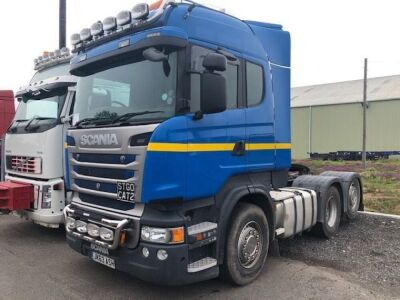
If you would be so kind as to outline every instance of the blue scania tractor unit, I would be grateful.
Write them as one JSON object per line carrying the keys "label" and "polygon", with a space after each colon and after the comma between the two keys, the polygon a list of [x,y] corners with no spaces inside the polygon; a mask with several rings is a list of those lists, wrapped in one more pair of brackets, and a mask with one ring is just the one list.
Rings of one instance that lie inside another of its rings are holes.
{"label": "blue scania tractor unit", "polygon": [[64,210],[68,245],[78,252],[108,267],[126,272],[141,279],[159,284],[178,285],[219,277],[238,285],[248,284],[259,275],[266,261],[269,249],[281,238],[287,238],[308,230],[327,238],[336,233],[342,217],[352,219],[362,207],[362,189],[360,176],[355,173],[326,172],[318,176],[310,176],[307,168],[291,164],[290,115],[290,35],[278,25],[243,20],[191,1],[160,1],[154,5],[138,4],[130,11],[124,11],[71,36],[75,54],[69,69],[78,79],[71,127],[68,131],[67,144],[72,202]]}

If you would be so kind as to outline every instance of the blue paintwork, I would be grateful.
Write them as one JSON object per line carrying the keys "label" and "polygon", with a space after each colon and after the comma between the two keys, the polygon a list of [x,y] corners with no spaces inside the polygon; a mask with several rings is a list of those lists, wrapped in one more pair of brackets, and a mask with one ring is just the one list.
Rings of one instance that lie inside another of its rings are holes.
{"label": "blue paintwork", "polygon": [[[244,140],[248,143],[290,143],[290,35],[279,25],[248,21],[243,21],[220,12],[197,6],[188,14],[188,4],[181,4],[168,10],[154,28],[111,41],[90,50],[81,52],[72,59],[71,64],[78,63],[83,55],[89,59],[117,49],[119,42],[129,38],[131,45],[147,38],[151,34],[157,33],[162,36],[177,37],[198,45],[214,49],[221,47],[240,57],[262,66],[264,70],[265,91],[262,103],[255,107],[231,110],[211,115],[205,115],[203,119],[195,121],[191,115],[174,117],[164,122],[156,129],[151,138],[151,142],[178,143],[233,143]],[[142,183],[142,202],[146,203],[156,200],[179,198],[189,200],[213,196],[232,175],[249,172],[288,169],[291,163],[291,150],[261,150],[257,151],[248,151],[245,156],[233,156],[230,151],[181,153],[177,152],[147,152]]]}

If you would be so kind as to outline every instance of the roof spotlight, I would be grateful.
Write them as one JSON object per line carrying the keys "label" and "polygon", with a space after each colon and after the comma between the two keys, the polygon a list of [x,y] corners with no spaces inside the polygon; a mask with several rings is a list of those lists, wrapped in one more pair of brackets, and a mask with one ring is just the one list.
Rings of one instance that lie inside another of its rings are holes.
{"label": "roof spotlight", "polygon": [[126,11],[122,11],[119,13],[118,14],[116,18],[117,18],[117,25],[119,26],[123,26],[131,23],[131,13],[132,12],[124,10]]}
{"label": "roof spotlight", "polygon": [[85,28],[81,30],[80,35],[80,39],[83,41],[87,41],[91,39],[92,37],[92,36],[90,28]]}
{"label": "roof spotlight", "polygon": [[132,14],[131,15],[133,19],[142,19],[142,20],[147,18],[149,14],[149,5],[146,3],[142,3],[134,6],[132,10]]}
{"label": "roof spotlight", "polygon": [[78,45],[81,41],[81,38],[80,34],[76,33],[74,34],[72,34],[71,39],[71,44],[74,46]]}
{"label": "roof spotlight", "polygon": [[107,17],[103,22],[103,28],[105,32],[110,32],[116,29],[117,27],[116,18],[114,17]]}
{"label": "roof spotlight", "polygon": [[54,52],[55,57],[58,58],[61,56],[61,50],[60,49],[56,49]]}
{"label": "roof spotlight", "polygon": [[49,52],[49,58],[51,59],[55,59],[56,57],[55,53],[53,52]]}
{"label": "roof spotlight", "polygon": [[43,56],[39,56],[37,59],[39,63],[43,61]]}
{"label": "roof spotlight", "polygon": [[65,56],[66,57],[70,56],[70,50],[68,48],[64,47],[60,50],[61,56]]}
{"label": "roof spotlight", "polygon": [[103,25],[102,22],[99,21],[95,23],[91,26],[91,33],[94,37],[99,36],[104,33],[103,29]]}

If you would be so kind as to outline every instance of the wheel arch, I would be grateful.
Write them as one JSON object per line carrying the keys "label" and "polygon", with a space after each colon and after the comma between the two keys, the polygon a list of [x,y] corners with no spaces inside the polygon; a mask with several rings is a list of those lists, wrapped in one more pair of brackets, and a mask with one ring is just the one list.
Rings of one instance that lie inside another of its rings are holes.
{"label": "wheel arch", "polygon": [[250,203],[258,206],[265,212],[269,226],[269,232],[270,240],[274,239],[275,225],[275,220],[272,208],[272,200],[269,195],[268,190],[264,187],[256,187],[249,185],[235,188],[225,195],[227,196],[220,199],[222,203],[220,207],[218,233],[219,241],[217,244],[217,254],[218,262],[222,263],[224,259],[226,242],[229,223],[231,221],[232,213],[239,203]]}

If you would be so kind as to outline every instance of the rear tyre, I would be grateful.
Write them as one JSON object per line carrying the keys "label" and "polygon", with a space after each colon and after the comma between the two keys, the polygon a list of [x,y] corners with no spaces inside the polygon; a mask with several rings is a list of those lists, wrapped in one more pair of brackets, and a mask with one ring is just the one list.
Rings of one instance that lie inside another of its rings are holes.
{"label": "rear tyre", "polygon": [[346,215],[349,220],[351,220],[355,219],[358,213],[359,208],[361,201],[361,192],[360,183],[358,179],[354,178],[351,183],[348,192],[347,212]]}
{"label": "rear tyre", "polygon": [[268,221],[262,209],[256,205],[244,203],[238,205],[234,211],[231,218],[225,248],[225,252],[224,263],[221,267],[221,279],[230,283],[241,286],[248,284],[257,278],[261,272],[265,264],[267,257],[269,245],[269,228]]}
{"label": "rear tyre", "polygon": [[322,211],[324,222],[318,222],[312,231],[317,235],[324,238],[331,238],[338,230],[340,222],[341,214],[341,199],[340,194],[337,188],[333,186],[328,189],[326,200],[322,206]]}

